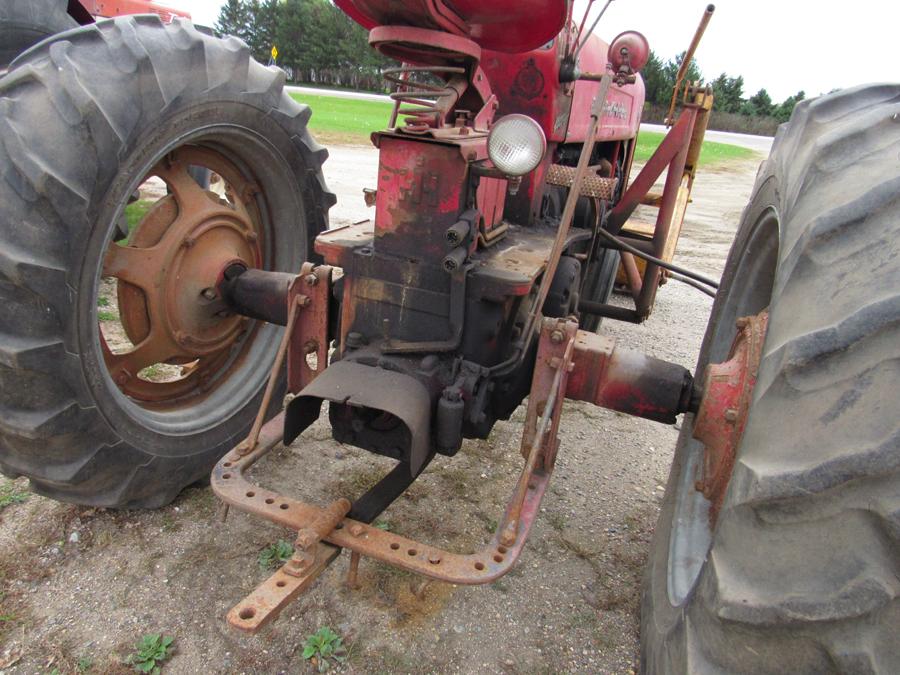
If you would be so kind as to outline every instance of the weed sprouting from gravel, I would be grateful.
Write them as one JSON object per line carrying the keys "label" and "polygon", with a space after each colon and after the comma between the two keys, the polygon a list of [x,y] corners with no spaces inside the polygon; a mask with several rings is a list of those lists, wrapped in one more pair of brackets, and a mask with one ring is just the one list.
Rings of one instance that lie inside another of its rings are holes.
{"label": "weed sprouting from gravel", "polygon": [[286,563],[290,559],[293,554],[294,550],[293,546],[288,542],[280,539],[276,542],[262,549],[258,557],[258,562],[261,569],[268,570],[273,568],[280,564]]}
{"label": "weed sprouting from gravel", "polygon": [[28,493],[18,490],[13,482],[7,480],[0,488],[0,511],[11,505],[25,502],[28,498]]}
{"label": "weed sprouting from gravel", "polygon": [[333,665],[343,663],[347,658],[347,650],[343,643],[343,639],[327,626],[320,628],[317,632],[307,636],[302,654],[304,659],[309,660],[314,663],[320,672],[325,672]]}
{"label": "weed sprouting from gravel", "polygon": [[136,651],[126,659],[126,663],[133,666],[138,672],[156,675],[161,672],[161,665],[172,656],[173,652],[172,646],[174,642],[174,638],[158,634],[149,634],[142,637],[136,646]]}

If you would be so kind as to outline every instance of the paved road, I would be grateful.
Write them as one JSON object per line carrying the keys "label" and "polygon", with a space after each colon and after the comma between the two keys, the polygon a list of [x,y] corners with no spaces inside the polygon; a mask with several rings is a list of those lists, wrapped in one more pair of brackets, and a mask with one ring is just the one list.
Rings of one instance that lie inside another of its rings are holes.
{"label": "paved road", "polygon": [[[767,154],[770,150],[774,138],[770,137],[709,130],[705,137],[711,141],[731,144],[752,149]],[[390,101],[388,96],[370,93],[297,86],[295,87],[287,87],[288,91],[319,95],[329,95],[341,98],[381,101]],[[641,130],[653,132],[665,132],[665,126],[653,124],[641,124]]]}
{"label": "paved road", "polygon": [[284,88],[290,92],[318,95],[328,95],[340,98],[345,98],[366,100],[383,101],[389,102],[391,99],[385,95],[361,92],[331,89],[323,89],[311,87],[299,86],[288,86]]}
{"label": "paved road", "polygon": [[[708,130],[705,135],[705,139],[710,141],[731,144],[755,150],[765,154],[770,152],[773,141],[773,137],[743,134],[722,131]],[[646,131],[665,133],[666,129],[663,125],[645,123],[641,125],[641,130]]]}

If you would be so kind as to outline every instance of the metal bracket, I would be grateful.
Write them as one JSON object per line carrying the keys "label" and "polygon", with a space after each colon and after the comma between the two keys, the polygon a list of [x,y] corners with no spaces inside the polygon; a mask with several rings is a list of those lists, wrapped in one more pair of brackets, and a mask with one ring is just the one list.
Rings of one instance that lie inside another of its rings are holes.
{"label": "metal bracket", "polygon": [[321,508],[292,499],[253,484],[246,479],[247,470],[281,442],[284,413],[262,426],[252,452],[242,452],[240,446],[223,457],[212,472],[211,482],[214,493],[229,506],[260,516],[297,532],[299,537],[312,529],[315,534],[302,542],[310,546],[303,548],[304,563],[300,569],[290,561],[227,614],[229,623],[239,629],[254,633],[272,620],[335,559],[342,548],[433,579],[464,585],[490,583],[510,571],[523,549],[551,475],[558,445],[557,432],[577,331],[577,324],[570,320],[545,319],[543,324],[522,443],[526,463],[499,527],[485,547],[473,554],[453,553],[388,532],[353,519],[339,516],[347,503],[340,500],[328,508]]}
{"label": "metal bracket", "polygon": [[287,387],[289,392],[298,393],[326,368],[328,360],[329,297],[331,292],[332,268],[326,265],[315,266],[311,263],[304,263],[300,274],[291,285],[288,292],[288,307],[291,307],[297,298],[306,297],[301,303],[305,310],[299,315],[291,333],[290,344],[287,354]]}

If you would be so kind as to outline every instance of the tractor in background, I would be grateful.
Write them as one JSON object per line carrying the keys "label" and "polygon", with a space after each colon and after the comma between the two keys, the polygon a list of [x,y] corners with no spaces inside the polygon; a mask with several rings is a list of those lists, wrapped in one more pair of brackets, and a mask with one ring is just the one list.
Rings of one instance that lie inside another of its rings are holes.
{"label": "tractor in background", "polygon": [[167,24],[177,17],[191,19],[190,13],[163,3],[146,0],[3,0],[0,4],[0,73],[4,72],[15,57],[39,41],[79,26],[93,23],[98,19],[137,14],[156,14]]}

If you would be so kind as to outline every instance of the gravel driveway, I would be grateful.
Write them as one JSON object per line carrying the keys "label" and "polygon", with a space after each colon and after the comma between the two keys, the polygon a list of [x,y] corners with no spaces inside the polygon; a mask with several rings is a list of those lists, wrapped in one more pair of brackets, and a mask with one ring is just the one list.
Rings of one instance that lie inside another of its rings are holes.
{"label": "gravel driveway", "polygon": [[[636,668],[640,576],[678,430],[576,403],[566,403],[557,470],[521,562],[507,577],[486,587],[432,586],[421,601],[410,592],[411,576],[363,559],[360,591],[344,587],[347,555],[330,567],[313,588],[258,637],[247,637],[228,628],[223,618],[228,609],[268,575],[256,562],[260,550],[288,533],[235,512],[223,523],[209,487],[192,487],[170,506],[154,512],[116,512],[72,507],[33,496],[0,510],[0,671],[14,673],[127,672],[122,662],[142,634],[162,632],[175,638],[175,654],[163,670],[170,673],[249,673],[312,672],[301,655],[304,638],[324,625],[333,628],[351,645],[350,660],[341,668],[347,672],[626,673]],[[439,457],[426,473],[380,520],[381,527],[464,551],[485,542],[496,523],[520,467],[518,447],[523,408],[509,422],[499,423],[488,441],[469,441],[454,459]],[[255,472],[258,481],[320,503],[371,484],[392,462],[334,442],[321,421],[292,446],[272,453]],[[704,169],[698,179],[676,262],[716,276],[720,273],[742,209],[750,193],[758,160]],[[606,322],[603,331],[649,353],[693,367],[712,300],[687,286],[672,282],[661,289],[654,315],[643,327]],[[369,148],[335,147],[325,169],[330,186],[340,197],[332,221],[340,225],[369,217],[360,188],[375,185],[376,152]],[[26,490],[22,479],[6,489]]]}

